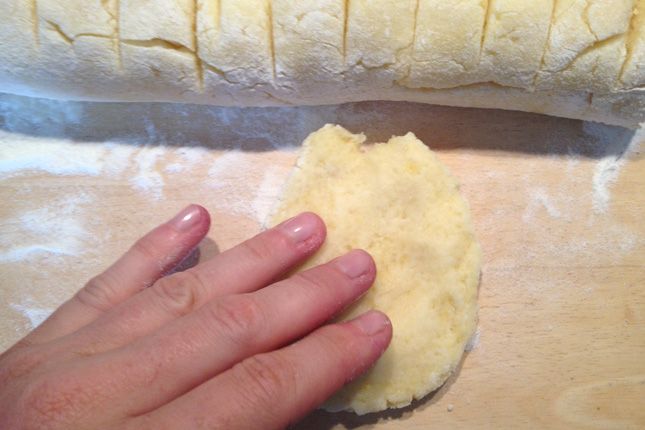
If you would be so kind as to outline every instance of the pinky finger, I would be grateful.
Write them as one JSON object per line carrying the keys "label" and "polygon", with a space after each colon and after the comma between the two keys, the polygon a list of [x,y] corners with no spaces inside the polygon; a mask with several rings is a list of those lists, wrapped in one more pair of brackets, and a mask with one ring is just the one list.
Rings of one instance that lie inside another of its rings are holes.
{"label": "pinky finger", "polygon": [[280,350],[251,357],[158,410],[133,419],[129,424],[134,428],[153,429],[165,425],[169,428],[219,428],[224,425],[228,429],[280,429],[296,421],[318,406],[344,385],[371,367],[388,346],[392,335],[391,323],[385,315],[377,311],[371,311],[347,323],[324,326],[301,340]]}

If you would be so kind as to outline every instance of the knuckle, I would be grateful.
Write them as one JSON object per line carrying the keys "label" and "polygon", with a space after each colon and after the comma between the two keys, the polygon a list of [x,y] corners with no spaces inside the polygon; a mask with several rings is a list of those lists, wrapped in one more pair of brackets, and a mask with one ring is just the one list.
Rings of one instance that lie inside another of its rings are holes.
{"label": "knuckle", "polygon": [[322,266],[313,271],[311,270],[298,273],[294,278],[298,283],[302,285],[308,289],[315,290],[319,290],[328,287],[333,278],[333,282],[341,282],[344,280],[338,280],[332,277],[333,275],[327,273],[323,273],[320,271],[324,268]]}
{"label": "knuckle", "polygon": [[50,376],[46,375],[38,378],[32,381],[23,389],[22,394],[18,397],[15,410],[16,414],[21,420],[22,428],[29,429],[52,429],[59,428],[66,423],[68,423],[78,406],[76,403],[76,396],[74,392],[70,390],[66,390],[64,382]]}
{"label": "knuckle", "polygon": [[353,356],[352,351],[355,351],[356,336],[352,334],[350,330],[346,330],[342,325],[327,325],[319,329],[316,334],[318,340],[321,345],[323,350],[327,351],[331,355],[340,357]]}
{"label": "knuckle", "polygon": [[185,315],[193,311],[198,303],[199,291],[201,287],[201,281],[197,275],[189,271],[175,274],[171,276],[161,279],[155,283],[151,289],[157,296],[160,300],[162,306],[171,314],[178,317]]}
{"label": "knuckle", "polygon": [[263,410],[273,410],[276,402],[288,402],[295,398],[298,381],[298,374],[295,364],[278,353],[261,354],[248,358],[237,365],[234,370],[244,392],[249,397],[247,401]]}
{"label": "knuckle", "polygon": [[149,235],[143,237],[135,242],[131,249],[135,253],[140,254],[145,260],[152,261],[157,261],[163,258],[158,249],[156,241]]}
{"label": "knuckle", "polygon": [[105,272],[89,280],[83,288],[77,292],[74,297],[77,301],[86,306],[102,312],[105,311],[113,305],[115,293],[113,285],[113,281],[108,273]]}
{"label": "knuckle", "polygon": [[243,242],[242,246],[246,254],[255,260],[262,261],[275,258],[276,254],[280,251],[288,247],[288,241],[283,235],[275,231],[269,231],[253,239]]}
{"label": "knuckle", "polygon": [[[0,353],[0,363],[6,362],[8,360],[12,360],[15,356],[20,354],[23,350],[29,350],[36,347],[34,343],[29,340],[29,336],[28,336],[21,339],[8,349]],[[0,375],[2,372],[2,366],[0,366]]]}
{"label": "knuckle", "polygon": [[0,386],[5,387],[28,374],[35,368],[42,363],[42,354],[40,353],[34,348],[24,347],[28,349],[18,349],[6,352],[0,359]]}
{"label": "knuckle", "polygon": [[[342,369],[354,369],[351,371],[356,372],[364,363],[367,349],[363,338],[359,337],[352,331],[341,325],[332,324],[320,328],[316,333],[316,339],[321,351],[331,360],[337,363],[337,368]],[[353,373],[351,379],[355,376]]]}
{"label": "knuckle", "polygon": [[265,325],[266,321],[262,307],[254,297],[250,295],[238,295],[223,298],[214,303],[214,306],[210,307],[210,318],[215,324],[220,332],[235,343],[246,345],[252,343],[259,330]]}

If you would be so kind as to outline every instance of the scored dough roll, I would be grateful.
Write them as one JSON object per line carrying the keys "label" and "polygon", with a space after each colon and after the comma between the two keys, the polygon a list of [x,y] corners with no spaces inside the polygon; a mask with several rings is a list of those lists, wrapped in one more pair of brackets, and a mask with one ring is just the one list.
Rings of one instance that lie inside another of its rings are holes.
{"label": "scored dough roll", "polygon": [[366,100],[400,100],[458,106],[520,110],[635,127],[645,119],[645,0],[424,0],[94,0],[0,0],[0,91],[24,95],[79,100],[187,102],[231,106],[316,105]]}

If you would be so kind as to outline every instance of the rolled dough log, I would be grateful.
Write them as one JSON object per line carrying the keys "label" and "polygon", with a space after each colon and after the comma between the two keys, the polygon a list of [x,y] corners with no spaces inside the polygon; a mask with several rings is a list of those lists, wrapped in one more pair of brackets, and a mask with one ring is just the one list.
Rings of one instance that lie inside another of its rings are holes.
{"label": "rolled dough log", "polygon": [[447,105],[520,110],[635,127],[645,119],[645,0],[338,0],[0,0],[0,92],[75,100],[188,102],[231,106],[315,105],[367,100],[403,100]]}
{"label": "rolled dough log", "polygon": [[467,342],[475,330],[477,309],[477,289],[480,271],[480,248],[474,236],[468,206],[460,195],[457,183],[432,152],[412,134],[392,138],[387,144],[363,145],[366,136],[352,134],[341,127],[328,125],[307,138],[296,169],[289,180],[281,203],[271,223],[277,223],[302,211],[310,210],[320,214],[327,224],[328,240],[305,268],[317,265],[354,248],[362,248],[370,252],[376,261],[378,273],[374,286],[360,301],[338,318],[345,320],[374,307],[388,313],[393,325],[393,342],[372,370],[346,387],[326,404],[328,410],[352,410],[359,414],[406,406],[414,399],[420,399],[443,384],[459,362]]}

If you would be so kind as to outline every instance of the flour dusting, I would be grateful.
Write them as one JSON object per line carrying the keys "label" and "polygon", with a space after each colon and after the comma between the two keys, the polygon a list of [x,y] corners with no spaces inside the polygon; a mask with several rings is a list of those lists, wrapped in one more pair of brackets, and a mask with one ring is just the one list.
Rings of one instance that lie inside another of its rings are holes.
{"label": "flour dusting", "polygon": [[524,211],[522,218],[524,222],[529,222],[534,216],[537,209],[541,208],[545,210],[550,217],[555,218],[560,218],[562,215],[559,209],[555,205],[545,189],[543,188],[532,188],[530,191],[530,200]]}
{"label": "flour dusting", "polygon": [[208,156],[209,152],[202,148],[170,148],[162,146],[140,145],[115,142],[91,142],[79,143],[64,139],[52,139],[14,134],[0,129],[0,179],[19,177],[39,172],[57,176],[83,176],[117,178],[128,174],[128,181],[133,188],[145,196],[158,200],[163,197],[165,182],[158,165],[168,157],[178,158],[176,162],[167,164],[165,173],[183,173]]}
{"label": "flour dusting", "polygon": [[230,150],[222,154],[213,162],[208,171],[208,177],[206,185],[217,192],[216,207],[226,212],[255,219],[255,213],[251,203],[259,189],[253,184],[257,183],[259,173],[253,164],[251,155],[239,150]]}
{"label": "flour dusting", "polygon": [[256,196],[252,203],[252,206],[255,218],[263,227],[268,227],[266,224],[271,211],[275,206],[282,191],[282,189],[285,183],[285,175],[280,173],[280,170],[274,167],[270,167],[265,173],[262,182],[257,191]]}
{"label": "flour dusting", "polygon": [[185,171],[186,170],[186,166],[181,163],[170,163],[165,167],[164,171],[167,173],[181,173]]}
{"label": "flour dusting", "polygon": [[611,155],[600,160],[596,165],[593,176],[593,208],[595,213],[599,214],[606,213],[609,207],[611,197],[610,188],[618,178],[620,171],[626,160],[626,156],[622,155]]}
{"label": "flour dusting", "polygon": [[156,168],[159,158],[165,155],[166,149],[163,147],[143,147],[135,157],[135,162],[137,166],[137,174],[130,179],[130,183],[137,189],[145,193],[158,200],[163,197],[164,180],[162,175]]}
{"label": "flour dusting", "polygon": [[216,188],[222,187],[226,185],[222,180],[227,177],[233,177],[242,175],[245,171],[251,167],[246,155],[242,151],[236,150],[226,152],[215,160],[208,171],[208,175],[211,180],[211,185]]}
{"label": "flour dusting", "polygon": [[11,303],[10,306],[11,308],[20,313],[29,321],[30,329],[33,329],[39,326],[43,322],[53,313],[54,309],[48,308],[43,308],[33,304],[33,300],[27,300],[22,303]]}
{"label": "flour dusting", "polygon": [[176,150],[177,155],[182,159],[182,165],[189,167],[193,166],[203,160],[210,152],[204,148],[198,147],[181,147]]}
{"label": "flour dusting", "polygon": [[585,237],[577,237],[573,238],[564,245],[555,246],[551,243],[547,244],[547,249],[550,249],[553,254],[560,253],[565,253],[586,258],[588,262],[596,258],[598,253],[603,253],[606,259],[618,261],[623,256],[631,251],[637,246],[645,242],[645,238],[640,237],[632,230],[618,224],[614,224],[602,229],[593,229],[591,234]]}
{"label": "flour dusting", "polygon": [[23,175],[28,172],[39,171],[55,175],[66,176],[97,176],[101,174],[104,164],[102,160],[106,150],[100,146],[72,142],[64,139],[55,141],[10,133],[0,129],[0,175],[0,179]]}
{"label": "flour dusting", "polygon": [[53,255],[70,256],[76,255],[77,251],[64,243],[56,243],[51,245],[45,244],[38,244],[34,245],[18,246],[11,248],[4,252],[0,252],[0,263],[15,263],[32,259],[37,256],[49,254]]}
{"label": "flour dusting", "polygon": [[0,241],[0,263],[16,262],[26,259],[44,255],[52,255],[69,256],[81,254],[85,249],[85,243],[89,238],[84,223],[82,207],[91,204],[95,199],[85,192],[56,201],[47,202],[45,206],[32,210],[27,211],[18,216],[18,229],[3,235]]}
{"label": "flour dusting", "polygon": [[180,147],[174,151],[175,155],[179,158],[180,161],[169,163],[166,166],[164,170],[167,173],[175,174],[187,172],[188,174],[192,168],[193,168],[208,157],[209,153],[206,149],[198,147]]}
{"label": "flour dusting", "polygon": [[97,161],[100,163],[101,169],[101,174],[110,178],[115,178],[119,177],[125,173],[135,161],[133,159],[138,150],[138,146],[121,144],[114,142],[95,143],[93,146],[104,149],[103,157]]}
{"label": "flour dusting", "polygon": [[611,135],[608,128],[592,123],[584,123],[584,130],[587,134],[601,144],[600,147],[606,150],[605,155],[596,164],[594,171],[592,182],[593,189],[592,198],[592,205],[594,213],[599,214],[607,213],[611,200],[611,187],[617,180],[620,174],[622,168],[630,157],[638,150],[639,145],[645,134],[643,129],[639,129],[633,137],[632,135],[631,142],[622,150],[616,151],[614,147],[617,146],[618,136]]}
{"label": "flour dusting", "polygon": [[480,342],[480,340],[481,332],[479,327],[478,326],[476,330],[473,334],[467,343],[465,347],[465,351],[469,352],[475,349],[479,346]]}

